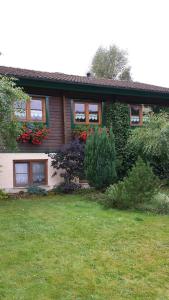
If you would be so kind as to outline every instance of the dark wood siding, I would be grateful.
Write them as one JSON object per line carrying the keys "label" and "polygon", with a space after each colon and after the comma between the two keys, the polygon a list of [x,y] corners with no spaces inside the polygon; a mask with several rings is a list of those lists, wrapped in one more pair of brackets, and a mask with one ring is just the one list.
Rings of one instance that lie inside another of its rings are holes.
{"label": "dark wood siding", "polygon": [[[19,147],[18,152],[33,153],[44,153],[53,152],[58,149],[64,144],[70,142],[72,138],[72,101],[74,101],[70,99],[81,99],[87,101],[91,100],[96,101],[103,101],[102,97],[99,95],[95,95],[75,93],[68,93],[63,91],[38,88],[34,88],[29,86],[24,88],[25,92],[32,96],[35,95],[44,96],[48,97],[48,120],[47,124],[50,130],[48,135],[48,139],[43,141],[42,145],[35,145],[27,143],[23,144],[19,142]],[[0,147],[0,152],[6,152],[3,147]]]}
{"label": "dark wood siding", "polygon": [[[23,144],[19,144],[20,153],[21,152],[49,152],[54,151],[60,147],[64,142],[64,130],[63,109],[63,97],[61,96],[49,96],[49,130],[48,139],[43,141],[42,145]],[[70,114],[71,113],[67,111],[66,115],[68,119],[68,114]]]}
{"label": "dark wood siding", "polygon": [[64,118],[64,141],[65,143],[69,143],[70,142],[72,138],[71,121],[71,100],[69,98],[63,97],[63,102]]}

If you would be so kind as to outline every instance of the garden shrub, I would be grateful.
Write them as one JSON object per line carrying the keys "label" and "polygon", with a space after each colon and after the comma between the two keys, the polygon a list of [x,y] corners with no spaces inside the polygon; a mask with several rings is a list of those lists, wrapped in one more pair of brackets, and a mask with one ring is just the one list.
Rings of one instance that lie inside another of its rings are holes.
{"label": "garden shrub", "polygon": [[169,197],[164,193],[157,193],[152,200],[151,205],[150,207],[146,207],[148,208],[146,209],[156,213],[161,214],[169,214]]}
{"label": "garden shrub", "polygon": [[131,130],[130,125],[130,113],[128,104],[118,103],[120,102],[116,102],[112,103],[108,103],[106,106],[105,104],[104,115],[105,123],[106,127],[110,128],[112,127],[115,139],[116,159],[117,171],[117,175],[118,179],[122,179],[126,174],[126,169],[128,166],[126,163],[126,159],[129,159],[126,155],[128,150],[126,148],[129,135]]}
{"label": "garden shrub", "polygon": [[86,143],[85,152],[85,161],[84,161],[86,177],[92,187],[99,189],[103,189],[105,188],[115,181],[116,177],[115,160],[116,160],[115,155],[115,150],[114,135],[111,129],[108,135],[106,128],[102,128],[104,129],[100,132],[97,130],[93,131],[95,132],[89,136]]}
{"label": "garden shrub", "polygon": [[27,190],[28,194],[32,195],[35,195],[44,196],[48,194],[48,192],[44,189],[38,186],[33,185],[29,187],[28,188]]}
{"label": "garden shrub", "polygon": [[60,175],[64,180],[64,181],[60,186],[55,188],[67,192],[71,192],[78,189],[79,185],[75,183],[76,178],[84,178],[84,149],[85,145],[84,143],[79,141],[80,140],[74,140],[69,144],[65,145],[60,149],[54,153],[48,155],[50,156],[52,160],[51,165],[55,170],[53,174],[54,177],[57,173],[57,170],[63,170],[60,174]]}
{"label": "garden shrub", "polygon": [[80,188],[81,190],[81,185],[74,182],[72,182],[66,183],[65,182],[61,183],[59,186],[55,186],[52,190],[52,192],[56,193],[54,194],[63,193],[72,193],[79,190]]}
{"label": "garden shrub", "polygon": [[137,208],[141,204],[150,202],[154,196],[158,188],[159,183],[150,166],[144,162],[141,158],[138,158],[137,162],[129,172],[127,177],[122,181],[121,181],[116,184],[112,185],[108,188],[106,192],[108,199],[107,204],[109,207],[128,208]]}
{"label": "garden shrub", "polygon": [[[158,176],[161,179],[169,179],[169,118],[168,114],[164,113],[159,114],[150,116],[148,120],[143,127],[135,128],[132,132],[129,138],[127,146],[128,151],[127,152],[128,158],[130,158],[134,152],[135,158],[139,155],[145,160],[149,162],[152,167],[154,174]],[[130,159],[127,160],[130,164]]]}
{"label": "garden shrub", "polygon": [[5,200],[9,198],[8,194],[4,191],[5,190],[0,189],[0,200]]}

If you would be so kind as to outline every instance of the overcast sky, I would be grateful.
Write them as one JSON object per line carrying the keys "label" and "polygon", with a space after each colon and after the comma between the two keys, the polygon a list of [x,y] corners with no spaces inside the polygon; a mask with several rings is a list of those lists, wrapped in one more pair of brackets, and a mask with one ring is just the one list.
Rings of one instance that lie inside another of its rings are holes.
{"label": "overcast sky", "polygon": [[71,74],[85,75],[89,69],[91,62],[93,56],[100,45],[106,47],[114,43],[121,48],[128,50],[129,56],[129,62],[132,68],[132,74],[134,81],[145,82],[169,87],[169,11],[169,0],[0,0],[0,51],[3,54],[0,58],[0,65],[2,65],[48,71],[61,72]]}

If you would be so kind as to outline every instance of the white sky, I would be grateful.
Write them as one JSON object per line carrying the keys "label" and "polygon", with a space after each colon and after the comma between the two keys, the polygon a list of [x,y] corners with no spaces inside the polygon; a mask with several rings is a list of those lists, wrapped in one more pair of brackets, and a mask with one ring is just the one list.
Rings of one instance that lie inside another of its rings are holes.
{"label": "white sky", "polygon": [[2,65],[39,70],[59,72],[74,74],[85,75],[89,68],[93,56],[100,45],[104,46],[108,46],[114,43],[121,48],[128,50],[133,79],[136,81],[146,82],[169,87],[169,0],[58,0],[0,0],[0,50],[3,54],[0,58],[0,65]]}

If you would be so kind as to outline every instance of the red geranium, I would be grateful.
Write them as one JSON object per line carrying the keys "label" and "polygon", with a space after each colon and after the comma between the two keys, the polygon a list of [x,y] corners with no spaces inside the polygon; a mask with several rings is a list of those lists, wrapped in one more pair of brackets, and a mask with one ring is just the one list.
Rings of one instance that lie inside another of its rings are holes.
{"label": "red geranium", "polygon": [[80,133],[79,139],[84,142],[86,142],[87,138],[87,133],[88,132],[84,131]]}
{"label": "red geranium", "polygon": [[18,142],[27,143],[29,143],[28,142],[33,144],[38,145],[42,144],[43,140],[46,139],[49,132],[49,128],[48,130],[44,125],[44,127],[40,126],[40,128],[39,129],[37,124],[35,127],[31,129],[25,126],[22,127],[22,132],[17,139]]}

